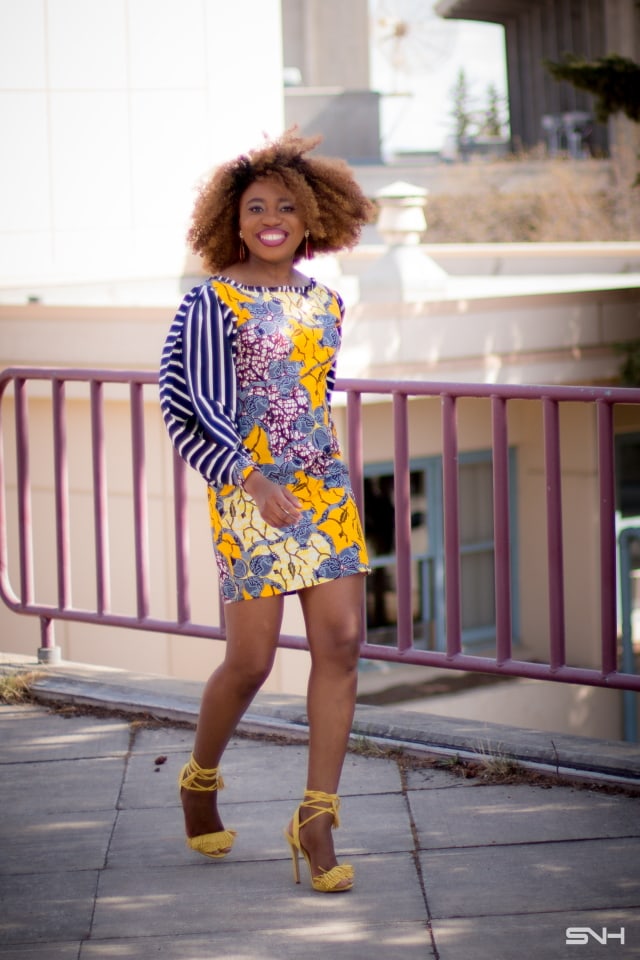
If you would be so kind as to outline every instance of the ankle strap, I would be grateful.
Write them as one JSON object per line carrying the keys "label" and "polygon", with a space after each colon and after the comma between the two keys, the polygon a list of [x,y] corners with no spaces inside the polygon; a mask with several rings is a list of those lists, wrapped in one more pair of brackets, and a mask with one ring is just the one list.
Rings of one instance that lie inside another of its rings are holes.
{"label": "ankle strap", "polygon": [[333,821],[333,828],[336,829],[340,826],[339,812],[340,804],[340,797],[336,794],[331,794],[321,791],[309,790],[305,790],[302,806],[309,807],[315,811],[312,815],[305,819],[305,823],[323,814],[331,814]]}
{"label": "ankle strap", "polygon": [[191,791],[205,792],[221,790],[224,788],[224,782],[222,776],[219,772],[219,767],[213,768],[204,768],[199,765],[191,753],[190,760],[182,770],[180,780],[180,786]]}

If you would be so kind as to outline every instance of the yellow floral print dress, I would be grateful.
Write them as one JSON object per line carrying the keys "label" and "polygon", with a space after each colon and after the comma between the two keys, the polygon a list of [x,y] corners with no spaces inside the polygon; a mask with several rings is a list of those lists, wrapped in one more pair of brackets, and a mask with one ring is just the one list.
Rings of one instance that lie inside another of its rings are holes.
{"label": "yellow floral print dress", "polygon": [[298,519],[289,527],[276,529],[263,521],[252,498],[238,483],[209,488],[210,517],[223,601],[228,602],[287,593],[369,569],[363,534],[346,467],[342,459],[330,409],[330,395],[340,337],[343,306],[335,293],[312,280],[308,286],[270,288],[240,285],[224,278],[212,278],[211,283],[217,297],[236,317],[235,367],[237,398],[236,424],[242,443],[255,465],[272,481],[288,486],[304,507]]}

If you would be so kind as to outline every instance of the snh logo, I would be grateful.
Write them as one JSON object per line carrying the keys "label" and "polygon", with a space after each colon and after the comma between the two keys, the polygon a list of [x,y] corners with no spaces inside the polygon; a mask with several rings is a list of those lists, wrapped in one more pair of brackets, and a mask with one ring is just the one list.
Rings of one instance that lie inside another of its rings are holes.
{"label": "snh logo", "polygon": [[587,945],[591,939],[602,945],[606,945],[611,941],[616,941],[621,945],[625,945],[625,928],[621,927],[619,932],[608,931],[608,928],[604,927],[599,932],[589,927],[567,927],[565,933],[566,938],[565,945]]}

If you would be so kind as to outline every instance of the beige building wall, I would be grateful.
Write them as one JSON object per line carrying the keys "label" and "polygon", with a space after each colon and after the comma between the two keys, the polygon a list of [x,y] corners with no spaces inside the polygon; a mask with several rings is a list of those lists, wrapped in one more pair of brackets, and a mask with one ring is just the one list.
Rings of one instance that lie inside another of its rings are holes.
{"label": "beige building wall", "polygon": [[[563,474],[567,651],[569,663],[582,666],[599,665],[599,606],[597,484],[592,410],[575,405],[563,418]],[[515,657],[548,660],[547,566],[542,437],[540,404],[529,401],[515,404],[510,417],[510,438],[517,451],[518,556],[520,611],[520,630]],[[224,645],[217,641],[58,621],[54,631],[64,659],[195,679],[202,679],[223,656]],[[112,612],[136,616],[136,575],[133,537],[128,403],[116,395],[108,402],[106,415],[111,604]],[[145,406],[150,572],[150,616],[163,619],[176,616],[171,457],[152,387]],[[72,605],[94,610],[96,598],[88,403],[83,398],[70,396],[67,406],[69,436],[73,438],[69,456]],[[33,501],[35,597],[39,602],[56,603],[54,503],[50,403],[37,389],[31,403],[31,470],[34,481]],[[219,621],[217,582],[209,534],[204,487],[196,475],[188,471],[191,600],[193,622],[216,625]],[[610,735],[619,713],[619,694],[589,692],[552,684],[535,685],[540,697],[529,697],[526,714],[513,712],[510,721],[524,723],[539,710],[544,687],[554,712],[542,711],[544,722],[565,723],[577,733],[598,728],[594,717],[577,725],[589,703],[610,704],[607,710],[600,709],[602,735]],[[414,458],[440,453],[439,400],[411,403],[410,444]],[[367,462],[390,459],[390,405],[367,404],[364,411],[364,451]],[[487,401],[463,401],[460,406],[459,438],[461,450],[487,449],[491,441]],[[0,610],[0,628],[4,649],[32,656],[40,644],[38,620],[19,617],[3,606]],[[304,653],[281,650],[266,690],[303,694],[308,673],[308,659]],[[19,584],[14,462],[9,455],[8,533],[11,561],[9,572],[12,583]],[[510,691],[495,688],[491,717],[506,723],[505,713],[514,702]],[[286,633],[302,634],[303,626],[295,598],[287,598]],[[625,429],[640,429],[640,412],[631,417],[628,409]],[[11,403],[3,405],[3,422],[11,425]],[[450,709],[439,701],[432,705],[436,712]],[[12,449],[10,428],[6,451]]]}
{"label": "beige building wall", "polygon": [[369,0],[351,0],[347,3],[342,0],[282,0],[284,66],[300,70],[302,84],[307,87],[340,87],[353,90],[363,90],[369,88]]}
{"label": "beige building wall", "polygon": [[370,35],[368,0],[353,0],[347,4],[340,0],[282,0],[283,49],[288,81],[285,90],[284,104],[286,125],[298,127],[304,135],[321,135],[323,152],[356,163],[378,163],[381,159],[379,94],[370,89],[369,39]]}
{"label": "beige building wall", "polygon": [[[204,679],[225,653],[221,641],[60,620],[55,622],[54,631],[63,659],[191,679]],[[133,520],[131,440],[129,404],[121,387],[105,388],[105,438],[109,556],[109,613],[137,618],[136,563]],[[176,615],[175,539],[173,529],[173,472],[171,452],[153,386],[147,389],[144,411],[148,530],[149,583],[149,618],[173,620]],[[90,412],[87,391],[78,387],[67,392],[66,411],[69,452],[70,607],[96,611],[97,596],[91,453]],[[32,482],[33,566],[34,599],[37,603],[56,604],[58,596],[51,402],[38,384],[29,393],[29,451]],[[187,472],[191,621],[206,626],[220,624],[217,578],[210,536],[205,485],[193,471]],[[11,583],[20,593],[13,402],[7,397],[1,408],[6,439],[7,503],[7,534],[10,560],[8,574]],[[38,618],[16,615],[3,605],[0,609],[1,649],[33,657],[41,643]],[[304,693],[308,659],[300,652],[281,650],[266,690]],[[304,627],[290,602],[283,632],[299,634]]]}
{"label": "beige building wall", "polygon": [[[43,286],[57,289],[59,303],[65,287],[77,297],[77,285],[107,284],[122,292],[123,279],[148,289],[147,302],[178,302],[186,255],[184,236],[198,181],[212,165],[283,129],[281,0],[243,0],[235,5],[218,0],[39,0],[0,0],[0,119],[5,147],[0,156],[0,283],[39,296]],[[0,333],[1,366],[12,363],[155,368],[171,311],[38,308],[17,312]],[[222,644],[65,623],[56,628],[65,657],[191,676],[203,676],[222,651]],[[108,404],[108,418],[116,440],[110,452],[113,602],[131,608],[133,586],[130,500],[120,487],[130,478],[125,408],[116,400]],[[172,594],[165,558],[170,554],[164,496],[167,481],[166,449],[155,401],[149,401],[150,517],[154,605],[169,608]],[[87,533],[92,527],[86,457],[79,438],[86,420],[86,403],[71,398],[74,598],[92,597],[94,573]],[[36,588],[55,596],[52,562],[50,424],[47,401],[35,399],[32,445],[39,459],[33,507],[39,547],[35,562]],[[217,614],[211,554],[206,525],[194,519],[192,532],[196,609],[206,623]],[[37,622],[12,615],[2,622],[3,648],[34,651],[40,643]],[[193,491],[194,515],[203,508],[202,490]],[[9,526],[16,524],[15,504],[9,507]],[[255,74],[246,64],[259,64],[260,83]]]}
{"label": "beige building wall", "polygon": [[260,141],[264,133],[279,133],[283,127],[281,0],[244,0],[240,3],[199,0],[0,0],[0,122],[4,146],[0,154],[0,282],[11,283],[180,276],[185,258],[184,236],[197,182],[212,165]]}
{"label": "beige building wall", "polygon": [[[501,377],[533,380],[521,371],[544,369],[540,381],[557,379],[558,354],[572,353],[576,379],[581,379],[582,362],[590,372],[589,353],[596,338],[601,377],[606,373],[606,344],[630,334],[637,314],[634,299],[601,291],[599,312],[590,320],[594,302],[580,293],[531,298],[529,314],[525,296],[492,300],[494,332],[522,330],[520,338],[473,337],[465,333],[486,322],[486,302],[466,300],[457,312],[434,300],[419,319],[416,307],[385,323],[380,307],[361,305],[349,312],[342,375],[367,376],[374,365],[378,376],[385,376],[380,352],[395,342],[399,351],[411,345],[415,357],[428,356],[433,340],[439,344],[438,370],[444,380],[464,362],[480,381],[486,368],[483,349],[495,356],[496,346],[502,342]],[[0,304],[0,367],[21,364],[156,369],[163,340],[176,307],[74,307]],[[592,409],[576,404],[563,411],[562,426],[567,648],[570,663],[597,666],[599,655],[598,504],[595,429]],[[510,443],[517,449],[518,557],[522,656],[547,660],[548,650],[545,495],[540,404],[521,400],[509,408]],[[222,656],[224,645],[215,641],[59,621],[54,629],[65,658],[189,678],[203,678]],[[121,387],[106,389],[107,459],[111,553],[111,591],[113,612],[135,615],[136,603],[128,398]],[[174,616],[176,606],[171,453],[159,412],[155,387],[145,393],[151,616],[162,619]],[[67,393],[73,605],[94,608],[96,597],[88,401],[80,387],[69,387]],[[30,388],[34,537],[34,578],[37,599],[53,603],[56,595],[51,403],[46,387],[42,384]],[[207,624],[219,623],[218,598],[203,483],[188,470],[192,621]],[[541,683],[534,688],[549,695],[549,710],[541,714],[578,732],[588,703],[600,704],[588,716],[601,715],[604,736],[619,722],[619,695],[612,692],[579,694],[575,688]],[[441,452],[440,401],[411,400],[409,430],[411,456],[433,456]],[[364,457],[367,462],[388,461],[392,456],[392,413],[389,403],[364,403]],[[492,444],[488,401],[460,401],[458,435],[461,450],[487,449]],[[18,584],[17,519],[10,396],[2,405],[9,484],[7,507],[11,581]],[[0,626],[4,649],[34,655],[40,643],[38,622],[1,607]],[[305,653],[282,650],[266,689],[303,694],[308,674],[308,659]],[[285,633],[301,634],[304,629],[295,597],[286,599]],[[622,409],[617,426],[622,430],[640,430],[640,412],[632,407]],[[495,693],[495,709],[504,722],[518,723],[518,714],[511,714],[507,694]],[[608,296],[613,300],[616,322],[603,324]],[[335,412],[339,432],[344,433],[344,410],[336,397]],[[571,341],[557,320],[570,317]],[[532,344],[547,344],[548,354],[531,351]],[[401,335],[390,337],[390,325],[397,324]],[[387,369],[394,370],[393,352],[387,355]],[[354,353],[354,336],[361,346]]]}
{"label": "beige building wall", "polygon": [[[599,504],[595,412],[591,405],[572,404],[562,408],[561,420],[565,611],[567,662],[575,666],[600,667]],[[541,403],[535,401],[511,401],[509,405],[509,443],[516,452],[516,523],[518,534],[513,547],[517,552],[520,627],[515,657],[549,662],[549,642],[545,459]],[[442,449],[440,422],[440,400],[411,400],[409,426],[410,456],[416,459],[439,455]],[[483,451],[491,448],[491,411],[488,401],[467,399],[458,402],[458,441],[460,451]],[[392,412],[388,403],[370,403],[364,407],[364,462],[391,461]],[[626,410],[625,430],[640,430],[640,408]]]}
{"label": "beige building wall", "polygon": [[[452,380],[464,369],[469,379],[485,380],[498,368],[501,382],[612,379],[616,369],[610,343],[630,337],[637,328],[637,300],[628,290],[599,289],[590,296],[581,292],[492,298],[490,313],[483,297],[437,301],[411,306],[386,305],[387,317],[379,306],[351,303],[340,376],[395,375],[396,356],[423,358],[423,375]],[[0,369],[13,364],[157,369],[162,344],[176,307],[68,307],[37,304],[0,305]],[[587,407],[573,405],[562,418],[568,652],[571,662],[589,666],[597,664],[599,628],[596,463],[593,416]],[[517,448],[518,538],[521,642],[525,656],[548,658],[546,551],[542,434],[539,404],[524,401],[514,405],[509,421],[511,443]],[[222,656],[224,645],[216,641],[60,622],[54,628],[65,658],[189,678],[203,678]],[[113,612],[135,613],[135,570],[132,527],[131,465],[128,400],[121,388],[108,388],[106,407]],[[171,453],[160,415],[155,388],[148,388],[145,405],[151,573],[151,617],[173,616],[175,602]],[[95,606],[95,571],[87,399],[76,386],[67,391],[71,512],[72,600],[77,605]],[[45,385],[31,387],[31,449],[35,535],[34,575],[37,599],[55,600],[51,403]],[[188,471],[192,620],[216,625],[219,610],[203,483]],[[618,693],[579,696],[574,687],[539,684],[540,705],[547,686],[555,706],[546,716],[563,717],[568,729],[582,733],[581,718],[588,703],[598,704],[589,717],[602,715],[602,735],[609,736],[620,715]],[[412,457],[439,454],[441,447],[439,400],[411,401],[410,438]],[[392,455],[392,418],[389,403],[364,403],[364,455],[367,462],[388,461]],[[9,481],[7,506],[11,581],[18,584],[17,515],[11,397],[5,397],[2,407]],[[467,400],[460,403],[459,440],[462,450],[486,449],[491,445],[488,402]],[[4,649],[33,656],[41,643],[37,620],[17,616],[1,605],[0,632]],[[282,650],[266,689],[303,694],[309,669],[307,654]],[[287,598],[284,633],[302,634],[302,624],[295,598]],[[524,715],[512,711],[497,689],[494,703],[504,722],[521,723]],[[640,430],[638,408],[625,408],[618,428]],[[356,299],[358,278],[355,268],[339,279]],[[335,411],[340,433],[344,428],[344,410],[336,399]],[[439,345],[437,363],[428,365],[434,342]],[[487,357],[500,362],[489,367]]]}

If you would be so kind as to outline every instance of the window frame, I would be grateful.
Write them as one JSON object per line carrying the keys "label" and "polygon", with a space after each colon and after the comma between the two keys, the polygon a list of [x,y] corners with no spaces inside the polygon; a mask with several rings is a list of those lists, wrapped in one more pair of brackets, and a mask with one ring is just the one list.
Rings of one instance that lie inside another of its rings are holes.
{"label": "window frame", "polygon": [[[443,487],[442,454],[410,458],[409,469],[411,474],[421,472],[424,476],[426,495],[426,517],[427,547],[424,553],[412,553],[412,566],[417,565],[422,617],[414,621],[416,637],[413,644],[418,648],[425,648],[423,637],[428,636],[433,624],[433,642],[429,648],[438,651],[446,651],[446,619]],[[515,448],[510,447],[508,453],[510,538],[511,549],[510,556],[512,591],[512,634],[516,644],[519,636],[518,546],[516,473],[517,463]],[[493,623],[462,628],[462,647],[474,647],[496,643],[496,620],[494,611]],[[460,558],[489,551],[495,556],[495,538],[460,543]],[[492,462],[492,449],[460,451],[458,459],[460,469],[466,465]],[[394,475],[393,460],[367,462],[363,467],[364,478]],[[393,552],[369,557],[371,568],[396,566],[395,545]]]}

